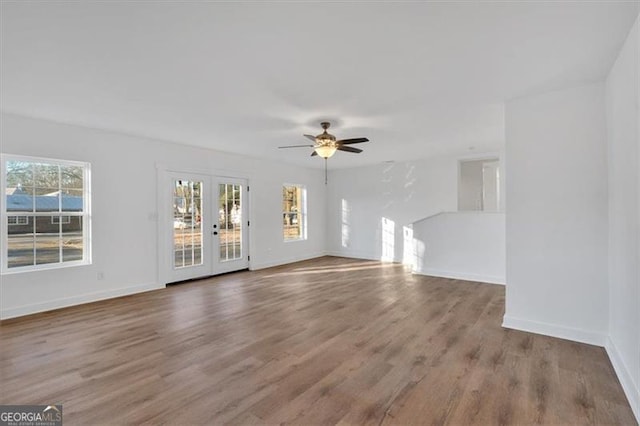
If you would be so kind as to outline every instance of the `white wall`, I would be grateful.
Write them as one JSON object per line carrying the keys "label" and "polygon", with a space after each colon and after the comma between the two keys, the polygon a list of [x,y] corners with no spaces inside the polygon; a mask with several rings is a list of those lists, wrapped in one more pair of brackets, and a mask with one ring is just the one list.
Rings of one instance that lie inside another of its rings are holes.
{"label": "white wall", "polygon": [[[421,161],[386,163],[365,167],[331,171],[329,175],[327,209],[327,244],[328,252],[335,255],[369,259],[402,261],[404,252],[403,227],[415,221],[442,211],[451,211],[456,209],[457,197],[457,158],[447,157]],[[383,218],[388,223],[383,230]]]}
{"label": "white wall", "polygon": [[499,186],[500,182],[500,164],[496,161],[484,163],[482,171],[483,183],[483,210],[486,212],[493,212],[500,211],[500,190]]}
{"label": "white wall", "polygon": [[458,163],[460,159],[470,160],[476,158],[502,158],[502,153],[479,153],[472,156],[442,156],[407,162],[386,163],[365,167],[330,171],[327,198],[327,249],[330,254],[359,258],[391,260],[401,262],[405,257],[405,227],[421,219],[446,211],[456,211],[458,199]]}
{"label": "white wall", "polygon": [[484,160],[468,161],[460,162],[459,167],[460,168],[458,184],[458,211],[480,211],[484,210],[483,201],[483,188],[484,184],[483,173]]}
{"label": "white wall", "polygon": [[413,224],[413,237],[415,245],[415,257],[414,272],[420,274],[501,284],[505,284],[505,215],[501,213],[471,212],[448,212],[429,217]]}
{"label": "white wall", "polygon": [[640,419],[640,263],[639,257],[640,235],[640,175],[638,171],[640,150],[640,108],[640,78],[638,61],[640,57],[639,24],[637,20],[606,81],[606,95],[609,153],[609,242],[609,339],[606,347],[618,375],[638,419]]}
{"label": "white wall", "polygon": [[[85,161],[90,162],[92,169],[92,214],[93,264],[89,266],[3,275],[0,291],[0,316],[4,318],[125,294],[162,287],[158,280],[156,180],[156,164],[162,164],[184,170],[206,170],[214,174],[229,171],[247,176],[250,182],[251,223],[250,240],[251,268],[259,268],[323,255],[325,246],[324,230],[326,193],[323,172],[269,161],[103,131],[2,114],[1,139],[3,153]],[[282,234],[281,187],[284,182],[305,184],[308,191],[308,241],[284,243]],[[104,280],[97,280],[97,273],[104,272]]]}
{"label": "white wall", "polygon": [[607,151],[603,84],[595,84],[509,101],[506,106],[506,214],[507,286],[504,326],[602,345],[607,331],[608,313],[607,255]]}

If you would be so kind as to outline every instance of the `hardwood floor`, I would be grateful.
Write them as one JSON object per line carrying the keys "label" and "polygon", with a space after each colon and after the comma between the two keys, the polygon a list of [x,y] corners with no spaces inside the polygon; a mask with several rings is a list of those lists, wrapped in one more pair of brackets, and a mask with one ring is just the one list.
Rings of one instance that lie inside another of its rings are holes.
{"label": "hardwood floor", "polygon": [[257,272],[243,272],[178,285],[162,290],[1,322],[0,327],[0,404],[62,403],[65,424],[251,424],[274,423],[315,424],[420,424],[430,425],[587,424],[637,424],[603,348],[501,328],[505,287],[412,275],[400,265],[327,257]]}

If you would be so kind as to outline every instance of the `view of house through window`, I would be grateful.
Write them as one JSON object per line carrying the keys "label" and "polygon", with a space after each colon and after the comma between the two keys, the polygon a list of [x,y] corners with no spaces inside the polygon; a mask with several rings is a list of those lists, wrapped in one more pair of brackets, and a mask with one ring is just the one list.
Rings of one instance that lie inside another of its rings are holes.
{"label": "view of house through window", "polygon": [[298,185],[283,185],[283,233],[285,241],[306,239],[306,189]]}
{"label": "view of house through window", "polygon": [[5,202],[3,212],[4,239],[3,270],[38,269],[64,264],[89,263],[89,164],[76,162],[25,157],[5,157],[3,162],[4,170]]}

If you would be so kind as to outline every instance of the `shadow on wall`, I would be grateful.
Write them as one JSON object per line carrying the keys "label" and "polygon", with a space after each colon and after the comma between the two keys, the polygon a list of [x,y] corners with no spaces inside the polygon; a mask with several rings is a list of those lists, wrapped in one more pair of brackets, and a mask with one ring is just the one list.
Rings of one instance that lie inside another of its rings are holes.
{"label": "shadow on wall", "polygon": [[341,235],[342,248],[349,248],[353,234],[352,221],[356,220],[353,224],[357,229],[368,229],[367,235],[369,239],[371,250],[360,255],[364,258],[400,263],[411,268],[415,272],[429,275],[446,276],[504,284],[504,213],[460,212],[440,213],[407,225],[402,225],[387,216],[379,216],[374,225],[376,229],[374,235],[371,222],[358,221],[352,216],[351,203],[344,197],[341,201],[342,212]]}
{"label": "shadow on wall", "polygon": [[412,237],[411,222],[416,219],[416,190],[417,180],[415,163],[394,163],[390,162],[382,165],[376,172],[377,184],[372,186],[370,183],[364,184],[365,178],[360,176],[355,180],[356,186],[350,189],[353,194],[339,197],[340,204],[336,207],[340,209],[339,224],[340,235],[339,244],[340,249],[349,251],[352,256],[391,262],[399,262],[411,265],[415,264]]}
{"label": "shadow on wall", "polygon": [[[374,239],[376,247],[374,252],[379,254],[379,260],[386,262],[401,262],[406,265],[414,266],[416,263],[416,247],[422,244],[413,238],[413,230],[411,224],[405,226],[397,225],[395,221],[387,217],[380,217],[376,231],[376,235]],[[351,213],[349,209],[349,204],[347,200],[342,199],[341,226],[341,246],[344,248],[350,248],[352,229],[351,222]]]}

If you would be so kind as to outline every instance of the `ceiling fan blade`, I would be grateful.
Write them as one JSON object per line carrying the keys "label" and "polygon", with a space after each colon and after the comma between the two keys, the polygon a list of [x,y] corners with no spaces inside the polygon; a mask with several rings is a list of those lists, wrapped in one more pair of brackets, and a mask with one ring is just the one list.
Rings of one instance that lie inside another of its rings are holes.
{"label": "ceiling fan blade", "polygon": [[304,134],[303,136],[307,138],[315,143],[316,141],[316,137],[312,135]]}
{"label": "ceiling fan blade", "polygon": [[314,150],[311,155],[312,156],[317,156],[318,155],[316,151]]}
{"label": "ceiling fan blade", "polygon": [[342,145],[355,144],[359,143],[368,142],[369,140],[368,138],[362,137],[360,138],[355,138],[339,140],[338,139],[337,144]]}
{"label": "ceiling fan blade", "polygon": [[290,148],[307,147],[314,147],[314,145],[292,145],[288,146],[281,146],[277,148]]}
{"label": "ceiling fan blade", "polygon": [[337,150],[355,153],[360,153],[364,150],[360,149],[346,146],[339,146],[338,145]]}

